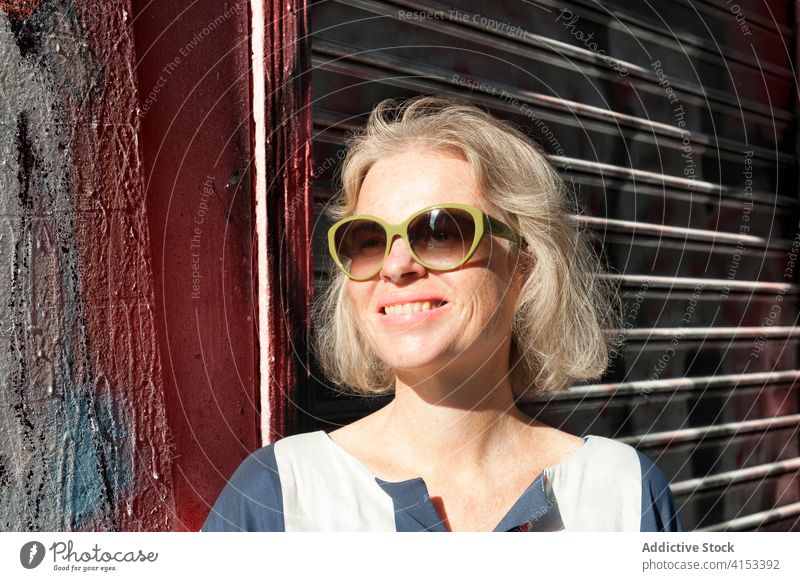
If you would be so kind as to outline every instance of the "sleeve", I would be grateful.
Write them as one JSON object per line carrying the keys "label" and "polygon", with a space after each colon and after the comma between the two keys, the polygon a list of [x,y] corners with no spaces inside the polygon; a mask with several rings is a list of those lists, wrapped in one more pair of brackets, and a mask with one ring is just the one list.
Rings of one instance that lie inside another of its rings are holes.
{"label": "sleeve", "polygon": [[274,451],[274,445],[270,444],[253,453],[242,462],[219,495],[200,532],[256,531],[267,532],[284,532],[282,489]]}
{"label": "sleeve", "polygon": [[667,479],[657,466],[646,456],[637,450],[640,462],[642,478],[641,532],[684,532],[684,528],[674,501]]}

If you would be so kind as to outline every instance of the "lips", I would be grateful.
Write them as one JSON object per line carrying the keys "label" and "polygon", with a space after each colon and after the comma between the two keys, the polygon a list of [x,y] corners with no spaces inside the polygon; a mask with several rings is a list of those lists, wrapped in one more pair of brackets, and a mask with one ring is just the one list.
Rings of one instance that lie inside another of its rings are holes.
{"label": "lips", "polygon": [[382,310],[383,314],[390,315],[407,315],[419,312],[429,311],[445,305],[445,301],[426,301],[422,302],[405,303],[394,305],[386,305]]}
{"label": "lips", "polygon": [[410,325],[417,325],[442,315],[450,311],[452,305],[447,302],[441,302],[440,306],[432,307],[428,310],[421,310],[416,312],[404,313],[386,313],[383,308],[377,315],[380,324],[392,327],[402,327]]}
{"label": "lips", "polygon": [[447,304],[449,302],[442,296],[434,293],[416,292],[405,292],[401,293],[394,293],[383,298],[377,303],[377,312],[386,315],[385,307],[389,306],[413,303],[430,303],[432,311],[439,307]]}

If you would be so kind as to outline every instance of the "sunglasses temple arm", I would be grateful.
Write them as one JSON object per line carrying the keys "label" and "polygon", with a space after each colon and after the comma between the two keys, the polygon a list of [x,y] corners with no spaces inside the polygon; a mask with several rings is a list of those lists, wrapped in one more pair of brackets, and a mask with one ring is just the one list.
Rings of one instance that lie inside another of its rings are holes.
{"label": "sunglasses temple arm", "polygon": [[526,246],[526,240],[520,234],[504,223],[487,215],[487,220],[489,225],[491,234],[497,236],[507,239],[521,246]]}

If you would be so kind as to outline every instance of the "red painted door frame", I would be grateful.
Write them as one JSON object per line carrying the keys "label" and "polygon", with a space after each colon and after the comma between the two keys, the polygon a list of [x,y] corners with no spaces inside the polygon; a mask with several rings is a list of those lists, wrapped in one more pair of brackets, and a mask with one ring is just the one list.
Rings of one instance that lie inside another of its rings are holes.
{"label": "red painted door frame", "polygon": [[[208,0],[154,3],[135,0],[133,17],[137,54],[142,150],[155,281],[156,321],[165,373],[167,419],[171,433],[176,510],[173,530],[198,530],[222,487],[244,457],[261,445],[290,433],[291,417],[289,405],[303,367],[297,365],[292,344],[307,332],[312,275],[310,253],[311,211],[309,179],[311,121],[309,83],[303,83],[302,74],[308,71],[307,51],[297,49],[305,43],[306,2],[290,2],[297,10],[287,11],[287,3]],[[252,15],[262,15],[254,29],[264,48],[260,61],[253,58]],[[256,211],[261,211],[264,221],[256,228]],[[263,267],[259,292],[258,263]]]}

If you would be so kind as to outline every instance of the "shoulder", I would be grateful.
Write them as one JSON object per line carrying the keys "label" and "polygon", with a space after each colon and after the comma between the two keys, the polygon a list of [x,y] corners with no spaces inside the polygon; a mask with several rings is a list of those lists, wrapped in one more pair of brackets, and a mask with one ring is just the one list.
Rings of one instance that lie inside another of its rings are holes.
{"label": "shoulder", "polygon": [[248,455],[240,464],[223,489],[213,506],[201,530],[205,532],[236,531],[283,531],[282,500],[282,491],[281,480],[275,456],[275,444],[270,444]]}
{"label": "shoulder", "polygon": [[642,504],[641,531],[655,532],[660,531],[680,532],[684,530],[676,505],[670,489],[669,482],[663,473],[649,457],[637,451],[641,466],[642,480]]}
{"label": "shoulder", "polygon": [[630,479],[640,481],[642,476],[642,466],[639,452],[631,446],[622,442],[606,437],[590,435],[586,437],[585,454],[582,459],[585,466],[594,476],[617,480],[622,479]]}
{"label": "shoulder", "polygon": [[649,458],[628,444],[600,436],[587,436],[584,448],[548,473],[553,482],[548,484],[559,500],[567,530],[611,530],[642,531],[669,530],[680,525],[666,478]]}
{"label": "shoulder", "polygon": [[395,530],[394,510],[392,500],[376,481],[374,476],[355,458],[335,444],[328,434],[321,430],[292,436],[276,442],[275,449],[277,464],[284,487],[283,499],[284,531],[322,531]]}
{"label": "shoulder", "polygon": [[388,406],[384,407],[361,418],[327,433],[329,438],[342,448],[355,451],[360,456],[371,456],[371,450],[379,449],[385,449],[387,442],[382,441],[385,434],[385,416]]}
{"label": "shoulder", "polygon": [[650,458],[632,446],[616,440],[599,436],[589,436],[589,447],[586,462],[591,468],[593,475],[616,479],[630,479],[640,483],[643,491],[651,492],[660,496],[669,494],[669,485],[668,481],[662,472]]}
{"label": "shoulder", "polygon": [[530,419],[528,423],[528,427],[524,435],[529,437],[524,438],[523,450],[519,453],[541,459],[542,466],[553,466],[568,461],[573,457],[581,454],[584,447],[584,438],[575,435],[535,419]]}
{"label": "shoulder", "polygon": [[668,479],[649,456],[627,444],[607,438],[594,436],[591,438],[601,445],[596,447],[595,455],[608,461],[603,468],[607,473],[606,481],[610,482],[614,479],[625,479],[629,481],[636,481],[640,494],[640,532],[682,531],[683,527],[670,488]]}

